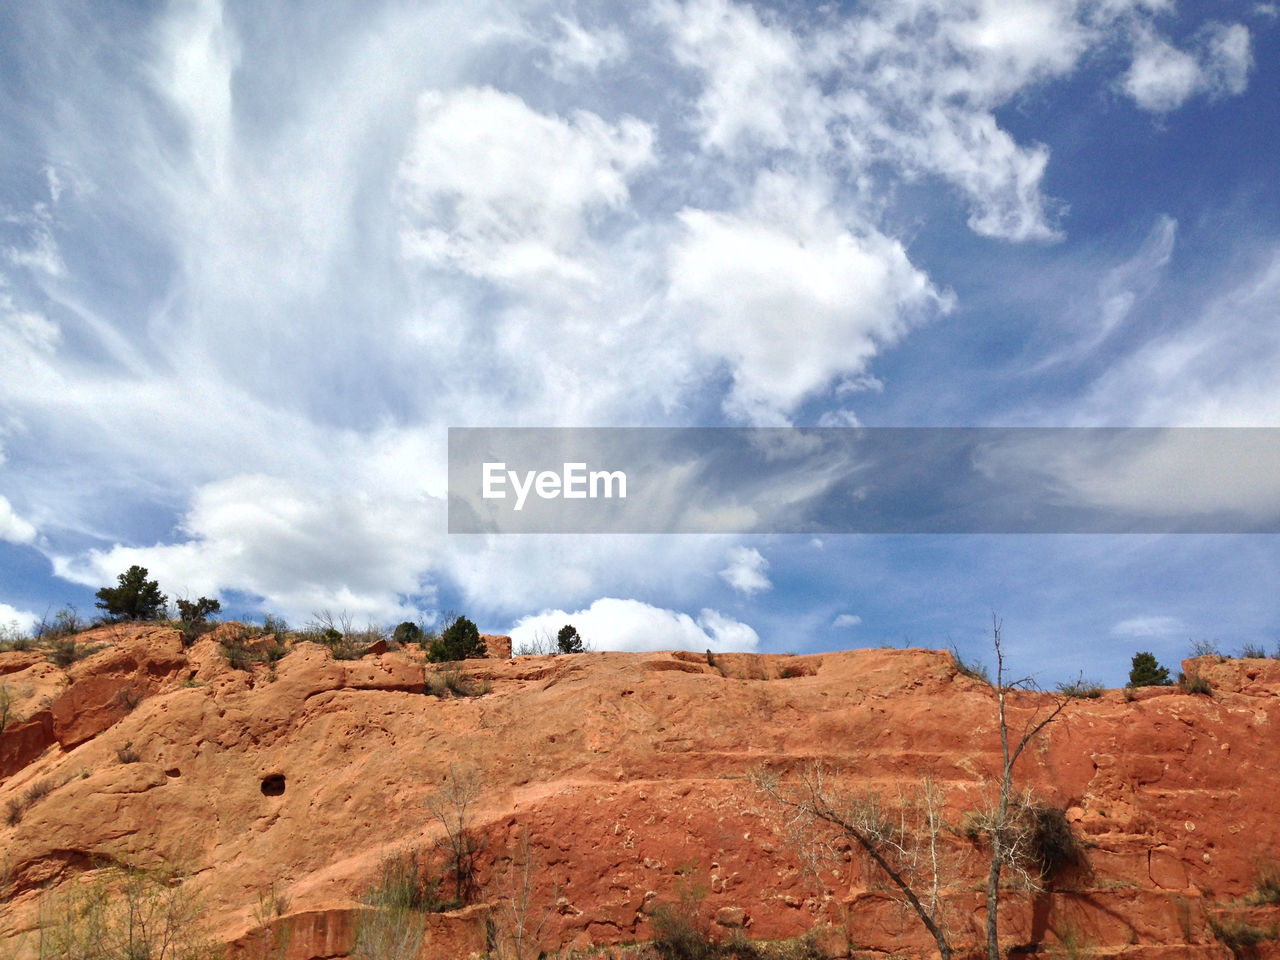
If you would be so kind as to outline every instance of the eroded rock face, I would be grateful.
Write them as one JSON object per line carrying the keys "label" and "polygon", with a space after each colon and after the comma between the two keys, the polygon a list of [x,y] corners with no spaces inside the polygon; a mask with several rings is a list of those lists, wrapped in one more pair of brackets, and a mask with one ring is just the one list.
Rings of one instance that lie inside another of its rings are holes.
{"label": "eroded rock face", "polygon": [[[547,949],[650,938],[654,908],[696,887],[711,929],[768,939],[814,931],[829,946],[932,956],[933,942],[852,851],[811,873],[788,841],[778,806],[756,792],[749,775],[764,768],[782,774],[819,759],[851,789],[905,796],[929,773],[945,792],[944,895],[953,942],[966,950],[983,942],[985,855],[962,829],[965,814],[988,802],[1001,759],[992,689],[960,674],[944,652],[880,650],[793,656],[599,653],[470,661],[460,667],[471,696],[428,696],[420,651],[390,652],[339,662],[322,646],[301,642],[272,668],[229,669],[213,637],[184,650],[176,630],[139,626],[99,639],[107,648],[54,677],[42,660],[9,658],[0,665],[10,689],[31,689],[30,716],[0,736],[0,811],[42,782],[52,787],[0,830],[6,858],[0,881],[0,954],[33,928],[41,887],[56,890],[99,862],[178,867],[191,875],[220,940],[247,957],[259,932],[254,908],[269,890],[285,895],[293,960],[340,956],[347,950],[363,892],[387,854],[432,845],[444,832],[426,802],[459,778],[476,777],[475,830],[484,843],[478,866],[482,905],[433,919],[431,957],[465,956],[485,949],[486,915],[500,935],[524,874],[512,865],[528,850],[533,908],[548,916],[541,942]],[[1021,759],[1017,778],[1066,815],[1087,847],[1088,867],[1065,872],[1045,893],[1008,892],[1001,905],[1001,939],[1008,948],[1043,953],[1067,935],[1129,957],[1224,957],[1208,920],[1237,915],[1264,930],[1275,919],[1275,907],[1230,907],[1251,894],[1259,865],[1280,854],[1276,734],[1280,662],[1200,660],[1183,665],[1210,680],[1212,697],[1155,689],[1074,702]],[[1049,702],[1042,696],[1016,695],[1009,714],[1015,731]]]}

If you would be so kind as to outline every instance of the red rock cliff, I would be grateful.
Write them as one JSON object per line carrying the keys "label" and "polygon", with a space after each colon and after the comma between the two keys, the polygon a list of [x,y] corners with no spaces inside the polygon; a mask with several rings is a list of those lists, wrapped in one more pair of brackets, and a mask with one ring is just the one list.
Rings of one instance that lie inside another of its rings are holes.
{"label": "red rock cliff", "polygon": [[[343,955],[362,891],[387,853],[429,845],[441,832],[425,801],[452,777],[473,770],[482,786],[474,824],[486,842],[479,869],[482,902],[501,899],[507,854],[527,834],[537,866],[536,895],[554,910],[543,943],[551,948],[647,939],[652,905],[673,896],[680,872],[706,886],[705,908],[723,931],[742,926],[750,937],[789,937],[821,926],[828,948],[935,955],[912,916],[887,900],[872,871],[852,857],[812,877],[783,838],[777,809],[755,792],[748,775],[764,767],[783,772],[820,759],[852,788],[907,792],[929,771],[946,793],[947,908],[953,941],[967,953],[982,943],[984,856],[961,828],[964,814],[985,802],[1000,764],[994,695],[988,686],[959,674],[949,654],[916,650],[856,651],[807,656],[600,653],[467,662],[462,669],[479,696],[444,699],[424,694],[424,664],[405,651],[338,662],[321,646],[302,642],[275,665],[231,670],[213,638],[185,650],[175,630],[137,625],[99,630],[81,640],[108,646],[64,672],[30,653],[0,654],[0,673],[20,718],[0,734],[0,810],[21,808],[1,829],[0,950],[29,950],[40,899],[101,863],[174,864],[191,874],[221,942],[247,949],[260,894],[285,892],[295,934],[288,955],[301,959]],[[1279,661],[1193,662],[1211,686],[1211,697],[1162,688],[1075,701],[1022,756],[1016,776],[1047,803],[1066,810],[1090,863],[1037,895],[1011,890],[1001,900],[1002,943],[1020,953],[1048,955],[1066,935],[1111,955],[1140,958],[1231,956],[1210,927],[1226,918],[1269,933],[1276,907],[1250,904],[1256,872],[1280,855]],[[484,949],[484,905],[434,920],[432,957],[463,956]],[[1012,698],[1014,728],[1046,701],[1028,693]],[[36,783],[51,787],[47,795],[26,801]]]}

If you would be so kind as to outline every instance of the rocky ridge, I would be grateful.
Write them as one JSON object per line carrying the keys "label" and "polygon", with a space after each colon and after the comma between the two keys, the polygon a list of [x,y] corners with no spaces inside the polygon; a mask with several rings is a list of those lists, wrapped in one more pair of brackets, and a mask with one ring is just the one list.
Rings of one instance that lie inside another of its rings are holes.
{"label": "rocky ridge", "polygon": [[[282,893],[294,960],[346,956],[362,892],[387,854],[430,845],[443,833],[426,800],[464,773],[481,783],[473,823],[483,841],[478,904],[433,918],[427,957],[462,957],[486,949],[486,918],[501,896],[504,869],[524,836],[538,865],[535,894],[551,913],[541,946],[578,949],[649,939],[654,907],[692,877],[706,890],[703,910],[719,933],[778,939],[815,931],[829,954],[934,956],[931,941],[855,856],[811,874],[785,835],[778,809],[756,791],[749,775],[763,768],[784,774],[817,759],[854,789],[906,795],[927,771],[946,792],[947,915],[961,956],[982,943],[984,850],[964,833],[964,815],[984,803],[1001,766],[994,694],[989,686],[960,672],[947,652],[869,649],[807,656],[687,653],[602,653],[467,661],[460,672],[481,696],[433,697],[416,648],[338,661],[318,643],[297,643],[277,663],[231,669],[218,642],[245,632],[232,624],[186,648],[177,629],[135,624],[96,629],[77,640],[104,648],[64,670],[35,650],[0,653],[0,679],[12,697],[11,720],[0,735],[0,808],[11,812],[0,828],[0,953],[30,951],[41,899],[107,864],[180,867],[201,895],[217,941],[249,956],[258,933],[254,910],[265,890]],[[1242,924],[1263,934],[1249,955],[1276,956],[1277,906],[1258,902],[1256,877],[1280,859],[1280,780],[1277,776],[1280,661],[1201,658],[1183,665],[1209,682],[1210,696],[1157,687],[1073,701],[1021,759],[1016,775],[1041,801],[1065,811],[1089,861],[1039,894],[1010,889],[1001,901],[1001,943],[1015,955],[1062,955],[1063,943],[1088,942],[1092,954],[1153,960],[1232,956],[1222,925]],[[1010,709],[1014,727],[1046,704],[1046,694],[1017,694]]]}

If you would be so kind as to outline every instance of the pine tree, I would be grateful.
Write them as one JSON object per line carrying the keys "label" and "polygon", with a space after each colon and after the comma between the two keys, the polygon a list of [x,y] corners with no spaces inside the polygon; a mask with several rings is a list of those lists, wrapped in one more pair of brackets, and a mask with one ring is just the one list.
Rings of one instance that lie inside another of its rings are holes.
{"label": "pine tree", "polygon": [[562,653],[568,654],[584,652],[584,643],[576,628],[567,623],[559,632],[557,638],[558,649]]}
{"label": "pine tree", "polygon": [[1169,670],[1158,663],[1154,655],[1149,652],[1140,652],[1133,655],[1129,683],[1130,687],[1171,685],[1172,681],[1169,675]]}
{"label": "pine tree", "polygon": [[118,587],[103,587],[97,593],[98,600],[96,606],[104,611],[106,616],[113,620],[158,620],[164,618],[167,597],[160,591],[158,581],[147,581],[148,569],[134,564],[124,573],[118,575]]}
{"label": "pine tree", "polygon": [[432,662],[449,662],[486,656],[486,645],[474,623],[467,618],[460,616],[441,633],[440,637],[432,642],[428,650],[428,660]]}

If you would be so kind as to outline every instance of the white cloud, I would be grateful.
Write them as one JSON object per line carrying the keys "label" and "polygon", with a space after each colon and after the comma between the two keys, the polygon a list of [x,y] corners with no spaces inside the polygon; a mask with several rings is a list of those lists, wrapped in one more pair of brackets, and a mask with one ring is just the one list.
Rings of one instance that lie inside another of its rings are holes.
{"label": "white cloud", "polygon": [[21,544],[31,544],[35,539],[37,531],[33,525],[16,514],[7,498],[0,494],[0,540]]}
{"label": "white cloud", "polygon": [[424,496],[405,501],[383,491],[328,490],[263,475],[241,475],[201,487],[183,523],[186,541],[145,547],[115,546],[108,550],[92,550],[86,557],[54,559],[57,574],[88,586],[103,584],[132,564],[144,565],[165,590],[178,596],[220,595],[229,589],[265,598],[268,609],[298,621],[324,608],[345,611],[357,619],[389,621],[415,615],[433,600],[433,589],[421,582],[419,571],[430,565],[432,558],[424,554],[442,520],[442,503]]}
{"label": "white cloud", "polygon": [[817,93],[806,80],[804,57],[796,38],[786,29],[765,24],[753,6],[718,0],[681,4],[664,0],[655,6],[659,19],[673,32],[675,56],[682,64],[701,73],[706,81],[697,103],[697,125],[704,148],[730,153],[755,145],[779,148],[793,143],[798,127],[814,122]]}
{"label": "white cloud", "polygon": [[50,226],[47,222],[37,221],[32,224],[29,233],[29,244],[25,246],[8,245],[4,249],[5,258],[13,266],[24,268],[51,278],[62,278],[66,272],[66,267]]}
{"label": "white cloud", "polygon": [[[1097,285],[1097,295],[1094,301],[1082,300],[1067,307],[1073,321],[1068,344],[1048,356],[1032,368],[1031,372],[1036,373],[1057,364],[1077,360],[1093,352],[1121,330],[1135,309],[1147,301],[1163,280],[1174,251],[1178,225],[1176,220],[1163,214],[1157,220],[1138,250],[1132,257],[1106,270]],[[1096,268],[1090,266],[1090,273],[1096,273]]]}
{"label": "white cloud", "polygon": [[[54,214],[33,213],[5,252],[15,274],[0,293],[0,417],[7,451],[6,489],[42,536],[96,536],[98,551],[56,554],[59,572],[96,587],[136,560],[178,592],[247,591],[293,619],[324,606],[387,620],[444,588],[504,619],[545,602],[578,607],[601,595],[654,596],[692,610],[724,564],[725,539],[449,539],[442,533],[443,431],[451,424],[639,424],[695,422],[719,405],[744,423],[784,423],[806,402],[877,383],[869,368],[917,323],[946,312],[951,300],[909,256],[897,191],[926,179],[954,188],[975,232],[1012,241],[1055,237],[1054,204],[1041,193],[1049,152],[1001,127],[996,112],[1039,84],[1069,74],[1112,28],[1128,30],[1151,12],[1139,4],[1076,5],[1065,0],[870,5],[841,15],[724,1],[658,4],[657,23],[548,15],[533,44],[511,7],[496,3],[375,6],[332,31],[331,11],[309,6],[265,32],[245,24],[260,12],[207,0],[169,5],[147,31],[113,37],[114,23],[50,8],[39,57],[14,70],[66,108],[51,114],[16,92],[14,128],[31,132],[23,154],[43,158],[37,189]],[[1153,411],[1180,395],[1202,415],[1224,370],[1245,370],[1238,405],[1256,415],[1276,392],[1266,350],[1236,358],[1204,329],[1209,356],[1184,345],[1150,354]],[[1204,91],[1235,92],[1248,79],[1248,32],[1227,26],[1206,28],[1195,47]],[[1225,304],[1215,320],[1230,329],[1238,304],[1262,330],[1266,291]],[[748,628],[705,611],[693,626],[714,640]],[[141,511],[147,530],[178,520],[166,542],[138,547]],[[107,38],[123,53],[55,68]],[[933,190],[921,217],[957,201]],[[852,408],[829,412],[824,422],[857,423]]]}
{"label": "white cloud", "polygon": [[1244,25],[1215,23],[1208,26],[1202,34],[1205,53],[1204,67],[1207,89],[1211,94],[1221,96],[1242,94],[1247,88],[1249,73],[1253,65],[1250,31]]}
{"label": "white cloud", "polygon": [[756,593],[769,590],[773,586],[767,575],[769,564],[766,558],[756,549],[745,547],[734,547],[727,554],[728,565],[720,571],[720,577],[735,590],[750,596]]}
{"label": "white cloud", "polygon": [[1198,55],[1177,48],[1150,29],[1141,30],[1136,34],[1132,64],[1122,80],[1124,91],[1143,109],[1162,114],[1177,108],[1192,96],[1202,93],[1212,96],[1240,95],[1246,88],[1248,75],[1253,63],[1249,30],[1244,25],[1215,23],[1207,26],[1197,38]]}
{"label": "white cloud", "polygon": [[581,248],[593,214],[623,208],[629,200],[628,178],[654,161],[652,129],[632,117],[613,125],[588,111],[576,111],[570,119],[544,115],[529,108],[519,97],[489,88],[470,88],[444,93],[430,91],[419,97],[417,130],[398,175],[411,220],[401,235],[405,255],[481,277],[512,283],[535,281],[541,276],[590,283],[596,276]]}
{"label": "white cloud", "polygon": [[1082,23],[1074,6],[1057,2],[983,3],[975,10],[961,4],[883,5],[861,15],[799,29],[774,16],[766,20],[751,6],[719,0],[682,3],[668,0],[657,5],[658,20],[670,30],[676,58],[702,80],[695,125],[704,148],[742,157],[764,148],[794,157],[801,167],[841,164],[871,210],[881,203],[886,190],[877,166],[886,163],[909,178],[927,172],[956,185],[974,207],[968,224],[976,233],[1015,241],[1057,238],[1039,188],[1049,156],[1044,146],[1021,147],[998,125],[991,111],[1030,85],[1071,71],[1099,31]]}
{"label": "white cloud", "polygon": [[[910,261],[901,244],[874,230],[856,235],[843,228],[816,192],[786,176],[761,176],[751,211],[738,215],[687,209],[680,216],[685,233],[673,251],[669,297],[674,305],[691,309],[697,318],[697,345],[707,355],[724,360],[733,374],[733,386],[724,407],[735,419],[759,425],[781,425],[798,405],[839,377],[858,376],[880,349],[897,341],[917,318],[948,310],[950,303]],[[796,336],[798,319],[803,318],[804,336]]]}
{"label": "white cloud", "polygon": [[1130,638],[1155,638],[1186,633],[1188,628],[1181,620],[1173,616],[1157,615],[1150,615],[1125,619],[1113,625],[1111,630],[1112,636]]}
{"label": "white cloud", "polygon": [[553,637],[564,624],[572,623],[595,650],[635,651],[651,651],[672,649],[752,652],[758,647],[759,637],[751,627],[711,609],[703,609],[696,620],[687,614],[650,605],[634,599],[606,598],[595,600],[588,608],[571,613],[561,610],[550,610],[522,618],[510,629],[514,648],[530,643],[541,633]]}
{"label": "white cloud", "polygon": [[161,56],[153,68],[155,83],[165,92],[181,117],[191,138],[191,152],[202,175],[211,183],[220,183],[229,173],[226,169],[233,135],[233,103],[232,78],[240,55],[235,35],[227,29],[221,0],[184,0],[173,5],[170,15],[161,21],[157,31]]}
{"label": "white cloud", "polygon": [[862,619],[859,615],[843,614],[839,614],[832,623],[833,628],[850,628],[855,627],[861,624]]}
{"label": "white cloud", "polygon": [[15,625],[20,630],[26,632],[32,630],[40,621],[40,617],[31,612],[15,608],[0,601],[0,626]]}
{"label": "white cloud", "polygon": [[558,32],[547,45],[552,59],[553,72],[562,79],[569,79],[579,72],[594,72],[607,64],[615,64],[624,60],[628,53],[628,45],[625,37],[619,30],[609,27],[594,30],[584,27],[577,21],[564,16],[556,16]]}
{"label": "white cloud", "polygon": [[962,94],[981,103],[999,103],[1029,84],[1070,73],[1090,44],[1098,39],[1096,30],[1079,19],[1080,5],[1066,0],[980,0],[969,4],[938,4],[937,8],[949,13],[940,30],[961,58],[959,63],[946,72],[940,82],[947,93]]}
{"label": "white cloud", "polygon": [[1194,93],[1202,82],[1200,66],[1192,55],[1178,49],[1154,34],[1148,34],[1139,38],[1135,48],[1132,64],[1123,81],[1125,91],[1141,108],[1154,112],[1164,112],[1177,108]]}
{"label": "white cloud", "polygon": [[1280,301],[1280,248],[1261,255],[1259,266],[1213,296],[1176,329],[1159,331],[1109,368],[1095,383],[1080,405],[1080,425],[1274,427],[1280,420],[1280,329],[1275,323],[1275,304]]}

